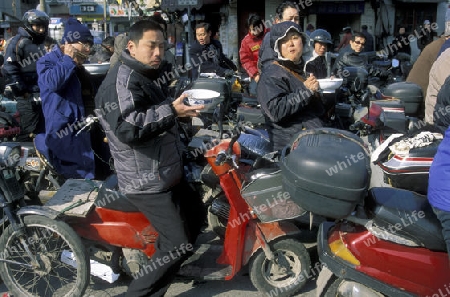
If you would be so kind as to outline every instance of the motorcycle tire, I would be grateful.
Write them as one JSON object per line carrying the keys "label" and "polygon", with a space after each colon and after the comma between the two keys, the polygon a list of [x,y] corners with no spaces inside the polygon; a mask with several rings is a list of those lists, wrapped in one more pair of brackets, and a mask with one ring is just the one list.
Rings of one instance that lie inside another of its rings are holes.
{"label": "motorcycle tire", "polygon": [[[272,296],[286,297],[293,296],[302,289],[308,280],[309,276],[303,274],[309,272],[311,259],[308,252],[303,243],[294,239],[282,239],[271,245],[276,260],[269,260],[262,249],[258,250],[249,263],[250,278],[253,285],[262,293]],[[284,263],[289,265],[289,273],[283,273],[277,266]]]}
{"label": "motorcycle tire", "polygon": [[[10,224],[0,238],[0,249],[2,253],[1,258],[9,262],[0,262],[0,276],[11,294],[15,296],[57,296],[72,297],[83,296],[90,280],[90,267],[89,258],[79,236],[66,223],[41,216],[31,215],[23,218],[24,226],[17,231]],[[35,256],[37,261],[33,263],[23,247],[21,240],[26,242],[28,250]]]}

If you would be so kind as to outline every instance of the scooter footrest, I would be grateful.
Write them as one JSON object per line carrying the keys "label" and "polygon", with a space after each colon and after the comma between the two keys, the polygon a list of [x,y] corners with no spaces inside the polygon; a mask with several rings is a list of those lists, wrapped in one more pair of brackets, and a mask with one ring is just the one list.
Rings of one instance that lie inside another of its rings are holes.
{"label": "scooter footrest", "polygon": [[206,280],[223,280],[232,273],[232,267],[229,265],[225,265],[217,264],[216,260],[218,259],[222,252],[224,246],[218,245],[202,244],[195,247],[194,254],[191,256],[184,262],[177,275],[179,277],[186,277],[199,279]]}

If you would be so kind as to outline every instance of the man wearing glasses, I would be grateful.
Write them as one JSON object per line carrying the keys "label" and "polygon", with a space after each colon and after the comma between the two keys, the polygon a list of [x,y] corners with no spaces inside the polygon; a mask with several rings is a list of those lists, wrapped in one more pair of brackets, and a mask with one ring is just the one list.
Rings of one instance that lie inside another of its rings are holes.
{"label": "man wearing glasses", "polygon": [[65,178],[96,178],[100,179],[108,174],[100,171],[102,166],[95,166],[102,163],[94,158],[93,149],[98,153],[94,144],[96,137],[99,143],[103,138],[98,136],[92,137],[95,130],[78,132],[86,123],[86,117],[94,114],[94,93],[89,74],[82,65],[88,59],[93,41],[93,37],[87,27],[75,19],[69,18],[64,27],[64,33],[61,45],[53,48],[51,52],[39,59],[37,63],[38,81],[41,92],[42,104],[45,121],[45,133],[37,135],[35,140],[37,149],[45,155],[56,170],[60,174]]}
{"label": "man wearing glasses", "polygon": [[365,68],[369,73],[367,57],[361,54],[365,45],[366,40],[364,35],[358,32],[354,34],[347,47],[342,50],[335,62],[333,68],[333,73],[339,77],[343,77],[343,72],[345,67],[360,67]]}

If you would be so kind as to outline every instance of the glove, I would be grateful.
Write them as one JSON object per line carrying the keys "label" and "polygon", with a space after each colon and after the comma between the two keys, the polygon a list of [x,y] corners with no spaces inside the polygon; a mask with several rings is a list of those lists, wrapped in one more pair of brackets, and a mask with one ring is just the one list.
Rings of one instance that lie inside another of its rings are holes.
{"label": "glove", "polygon": [[228,70],[225,70],[224,75],[224,77],[228,79],[229,78],[233,77],[234,73],[234,71],[230,69],[226,69]]}
{"label": "glove", "polygon": [[388,79],[391,74],[391,72],[387,70],[383,71],[381,71],[380,76],[379,74],[380,79],[384,80]]}

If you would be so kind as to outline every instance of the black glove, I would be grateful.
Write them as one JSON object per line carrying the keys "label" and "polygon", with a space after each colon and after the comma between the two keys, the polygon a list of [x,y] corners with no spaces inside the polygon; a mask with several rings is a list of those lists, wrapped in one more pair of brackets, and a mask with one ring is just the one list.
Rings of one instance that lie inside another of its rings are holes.
{"label": "black glove", "polygon": [[385,80],[389,78],[391,74],[392,73],[388,70],[383,71],[381,72],[379,77],[381,78],[379,79]]}
{"label": "black glove", "polygon": [[228,70],[225,70],[224,75],[224,77],[228,79],[229,78],[234,77],[232,76],[236,73],[232,70],[230,69],[226,69]]}

